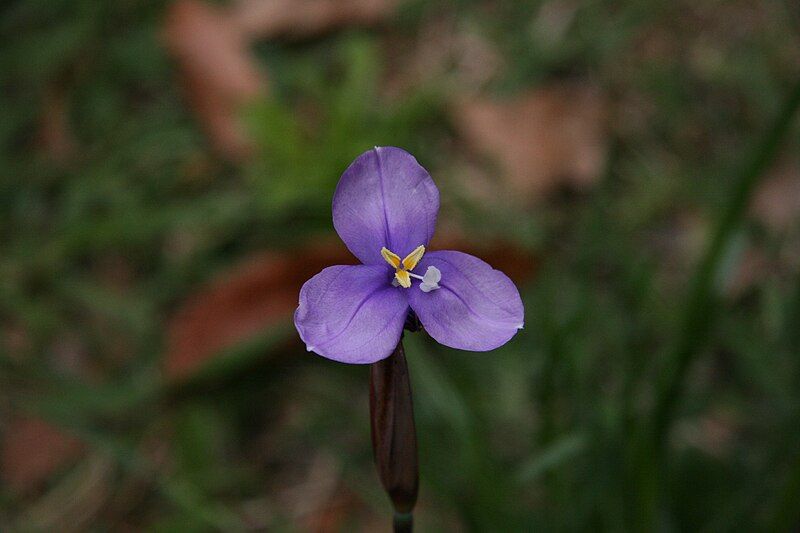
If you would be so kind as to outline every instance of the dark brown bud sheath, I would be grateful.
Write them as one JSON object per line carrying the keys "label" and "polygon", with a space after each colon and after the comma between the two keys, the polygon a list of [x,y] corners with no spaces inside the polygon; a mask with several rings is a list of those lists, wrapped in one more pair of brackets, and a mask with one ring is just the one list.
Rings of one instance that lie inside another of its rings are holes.
{"label": "dark brown bud sheath", "polygon": [[412,511],[417,499],[418,487],[418,468],[417,447],[410,382],[403,346],[401,339],[392,355],[371,365],[370,388],[370,401],[371,429],[374,457],[380,479],[392,502],[395,511],[394,524],[394,532],[410,532],[412,528]]}

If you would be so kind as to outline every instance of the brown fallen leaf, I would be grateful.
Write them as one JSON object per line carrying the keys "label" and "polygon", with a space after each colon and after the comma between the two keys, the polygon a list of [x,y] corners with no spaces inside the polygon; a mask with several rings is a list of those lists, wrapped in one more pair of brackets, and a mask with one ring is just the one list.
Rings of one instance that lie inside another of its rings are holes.
{"label": "brown fallen leaf", "polygon": [[[767,229],[776,233],[791,234],[794,229],[796,238],[800,217],[800,164],[795,160],[781,161],[759,186],[750,205],[750,215]],[[732,298],[740,298],[765,281],[768,277],[784,270],[793,271],[796,267],[799,257],[797,240],[790,235],[782,240],[781,251],[778,256],[771,254],[757,242],[751,242],[736,258],[736,262],[725,281],[723,288],[726,295]]]}
{"label": "brown fallen leaf", "polygon": [[23,359],[24,355],[30,351],[33,345],[30,333],[23,323],[14,319],[0,323],[0,333],[3,337],[6,354],[10,358],[18,361]]}
{"label": "brown fallen leaf", "polygon": [[[298,522],[302,524],[305,531],[321,533],[346,529],[348,524],[352,524],[352,519],[357,516],[361,520],[375,519],[371,516],[371,509],[361,500],[349,490],[343,483],[336,487],[334,493],[316,509],[298,518]],[[365,528],[364,531],[376,530]]]}
{"label": "brown fallen leaf", "polygon": [[768,228],[774,231],[784,231],[796,226],[797,222],[800,221],[800,165],[795,161],[780,164],[760,186],[756,193],[751,209],[752,215],[760,221]]}
{"label": "brown fallen leaf", "polygon": [[[357,264],[357,260],[349,253],[338,238],[329,238],[289,252],[268,251],[254,256],[222,273],[188,298],[170,321],[167,328],[167,344],[163,367],[166,376],[172,380],[180,380],[190,376],[219,353],[272,327],[290,324],[302,284],[325,267],[338,264]],[[530,277],[535,270],[536,262],[530,254],[505,243],[477,249],[465,246],[462,239],[445,236],[435,239],[435,249],[457,249],[482,257],[495,267],[501,269],[518,282]]]}
{"label": "brown fallen leaf", "polygon": [[356,261],[342,245],[324,243],[320,245],[289,253],[270,251],[257,255],[221,274],[207,286],[199,289],[180,309],[168,326],[168,339],[164,370],[169,378],[178,379],[186,377],[217,353],[270,327],[288,322],[297,304],[299,289],[306,280],[327,266],[335,264],[352,264]]}
{"label": "brown fallen leaf", "polygon": [[39,147],[46,156],[58,163],[65,163],[73,156],[77,148],[77,142],[69,122],[69,115],[68,98],[64,89],[60,87],[53,87],[45,93],[42,105],[42,114],[39,125],[38,138]]}
{"label": "brown fallen leaf", "polygon": [[0,474],[4,483],[16,492],[25,493],[38,487],[54,473],[82,455],[85,447],[80,441],[47,422],[37,418],[21,417],[14,419],[4,428],[0,453]]}
{"label": "brown fallen leaf", "polygon": [[231,13],[232,19],[238,28],[252,38],[265,38],[286,37],[295,38],[308,37],[343,27],[375,24],[385,19],[394,12],[399,0],[240,0],[232,6]]}
{"label": "brown fallen leaf", "polygon": [[723,281],[722,292],[730,298],[736,299],[746,295],[748,291],[763,281],[766,276],[774,266],[770,264],[770,259],[764,251],[756,246],[750,245],[737,257],[737,261],[731,270],[729,274]]}
{"label": "brown fallen leaf", "polygon": [[675,430],[675,440],[677,445],[701,449],[711,457],[722,458],[731,453],[737,440],[741,425],[736,414],[727,410],[719,408],[708,414],[696,419],[687,419],[678,424]]}
{"label": "brown fallen leaf", "polygon": [[460,231],[452,227],[436,232],[429,246],[429,250],[455,250],[471,254],[487,262],[494,268],[500,270],[507,275],[518,285],[527,282],[535,276],[539,265],[538,258],[531,253],[509,242],[497,239],[493,239],[491,244],[477,245],[465,237]]}
{"label": "brown fallen leaf", "polygon": [[235,161],[245,159],[252,153],[254,143],[240,119],[239,112],[243,106],[268,90],[267,78],[249,48],[254,39],[284,37],[307,37],[342,27],[354,25],[370,25],[385,19],[393,12],[400,0],[241,0],[226,7],[220,7],[202,0],[177,0],[168,9],[163,31],[165,45],[178,64],[182,87],[193,110],[217,152],[225,158]]}
{"label": "brown fallen leaf", "polygon": [[412,41],[408,35],[389,34],[384,60],[390,65],[381,89],[388,100],[398,100],[409,97],[418,92],[420,87],[435,85],[443,79],[449,79],[458,86],[461,94],[475,94],[493,80],[498,79],[507,67],[505,58],[497,46],[488,36],[474,28],[468,28],[461,24],[455,13],[448,13],[426,18]]}
{"label": "brown fallen leaf", "polygon": [[529,200],[535,200],[563,185],[582,190],[592,185],[599,179],[604,167],[607,149],[606,120],[606,105],[598,90],[587,85],[559,83],[534,90],[507,101],[498,101],[481,98],[467,99],[454,106],[452,115],[458,129],[473,150],[496,161],[504,172],[508,190]]}
{"label": "brown fallen leaf", "polygon": [[163,34],[167,49],[177,62],[181,78],[181,84],[192,108],[205,130],[216,150],[223,156],[233,160],[239,160],[247,156],[252,150],[252,142],[240,120],[239,113],[241,107],[267,91],[267,80],[249,49],[249,39],[233,20],[229,12],[200,0],[177,0],[168,9]]}

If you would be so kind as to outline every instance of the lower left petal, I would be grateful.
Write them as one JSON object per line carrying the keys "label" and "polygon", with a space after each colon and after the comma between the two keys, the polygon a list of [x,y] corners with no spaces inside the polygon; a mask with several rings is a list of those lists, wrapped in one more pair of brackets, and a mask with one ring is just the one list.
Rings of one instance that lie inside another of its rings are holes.
{"label": "lower left petal", "polygon": [[354,364],[369,364],[389,356],[399,341],[408,311],[407,299],[402,289],[391,286],[392,272],[385,266],[358,265],[354,266],[334,266],[325,269],[305,283],[301,290],[299,306],[294,315],[295,325],[308,350],[335,361]]}

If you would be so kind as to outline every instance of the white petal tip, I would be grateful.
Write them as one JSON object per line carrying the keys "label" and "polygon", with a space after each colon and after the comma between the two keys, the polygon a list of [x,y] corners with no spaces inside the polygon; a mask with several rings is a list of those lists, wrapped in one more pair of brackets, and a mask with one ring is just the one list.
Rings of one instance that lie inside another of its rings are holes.
{"label": "white petal tip", "polygon": [[315,347],[311,346],[312,345],[307,345],[306,348],[308,352],[310,352],[314,351]]}
{"label": "white petal tip", "polygon": [[520,330],[524,328],[524,324],[519,324],[517,327],[518,330]]}

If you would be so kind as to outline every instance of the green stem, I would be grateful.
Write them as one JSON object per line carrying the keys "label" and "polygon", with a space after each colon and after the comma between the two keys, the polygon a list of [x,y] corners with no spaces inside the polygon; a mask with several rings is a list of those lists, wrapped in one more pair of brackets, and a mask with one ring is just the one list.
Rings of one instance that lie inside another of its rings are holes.
{"label": "green stem", "polygon": [[713,283],[724,255],[733,235],[743,219],[755,188],[785,139],[800,104],[800,82],[793,89],[771,127],[756,148],[736,179],[732,195],[720,213],[712,237],[693,278],[679,338],[669,361],[671,365],[663,374],[658,386],[657,402],[654,411],[654,437],[656,443],[662,442],[669,429],[677,403],[681,395],[687,371],[707,339],[712,324],[714,307]]}
{"label": "green stem", "polygon": [[412,513],[399,513],[395,512],[393,520],[393,533],[412,533],[413,529],[413,517]]}

